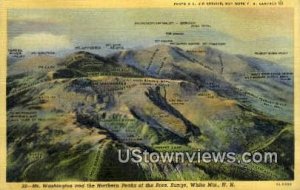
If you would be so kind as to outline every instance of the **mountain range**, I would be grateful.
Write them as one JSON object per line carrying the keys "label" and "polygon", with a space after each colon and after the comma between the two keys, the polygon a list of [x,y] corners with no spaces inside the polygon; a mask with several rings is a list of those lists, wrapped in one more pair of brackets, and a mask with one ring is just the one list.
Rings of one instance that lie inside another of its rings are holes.
{"label": "mountain range", "polygon": [[[82,51],[76,52],[61,58],[46,56],[39,56],[26,59],[8,65],[7,88],[7,148],[7,181],[65,181],[160,180],[280,180],[293,179],[294,156],[293,107],[294,101],[293,70],[280,64],[262,59],[242,55],[230,54],[211,47],[198,47],[187,51],[175,46],[157,45],[149,48],[126,50],[104,56]],[[240,154],[244,152],[264,151],[277,152],[279,163],[270,165],[261,163],[240,164],[218,163],[208,164],[200,163],[174,163],[170,164],[158,163],[129,163],[123,164],[118,161],[117,149],[125,150],[135,148],[152,152],[177,151],[232,151]],[[126,171],[132,171],[129,176]]]}

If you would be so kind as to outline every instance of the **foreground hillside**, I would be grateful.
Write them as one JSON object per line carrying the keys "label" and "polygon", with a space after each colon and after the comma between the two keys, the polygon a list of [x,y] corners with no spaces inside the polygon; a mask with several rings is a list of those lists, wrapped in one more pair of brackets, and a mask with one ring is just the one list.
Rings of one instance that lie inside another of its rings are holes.
{"label": "foreground hillside", "polygon": [[[271,62],[241,55],[232,55],[207,47],[186,51],[176,47],[162,46],[156,46],[145,49],[125,51],[104,57],[86,52],[78,52],[61,59],[49,59],[33,58],[14,64],[8,68],[7,89],[7,113],[8,127],[7,132],[8,162],[7,181],[65,181],[84,180],[93,181],[100,180],[214,180],[238,179],[253,180],[292,179],[294,162],[293,138],[293,77],[290,70]],[[279,164],[240,164],[168,163],[119,163],[117,149],[125,150],[134,148],[151,152],[172,151],[233,151],[239,154],[246,151],[269,151],[278,153]],[[48,69],[35,69],[47,66],[48,60],[53,65]],[[32,67],[32,72],[22,69]]]}

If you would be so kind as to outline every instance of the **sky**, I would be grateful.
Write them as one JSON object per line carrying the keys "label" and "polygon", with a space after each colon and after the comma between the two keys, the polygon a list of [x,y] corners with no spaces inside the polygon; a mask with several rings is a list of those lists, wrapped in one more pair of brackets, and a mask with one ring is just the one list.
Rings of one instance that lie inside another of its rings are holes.
{"label": "sky", "polygon": [[[159,9],[46,9],[11,9],[8,13],[8,26],[9,48],[13,48],[22,49],[27,52],[38,51],[45,51],[66,52],[73,51],[76,46],[100,46],[104,48],[93,53],[104,55],[112,51],[105,48],[105,44],[110,43],[120,44],[125,48],[147,47],[156,44],[154,40],[161,39],[170,39],[177,42],[225,42],[226,46],[221,46],[215,47],[224,51],[236,54],[243,54],[254,56],[254,52],[259,51],[267,51],[288,52],[287,54],[278,56],[266,56],[263,58],[272,59],[280,59],[293,56],[293,9],[287,8],[218,8],[188,9],[172,9],[163,8]],[[173,22],[176,24],[168,25],[135,25],[135,22],[150,22]],[[196,22],[200,27],[191,27],[190,25],[181,25],[176,23],[185,22]],[[182,32],[185,34],[180,36],[172,36],[166,35],[166,32]],[[186,46],[182,48],[192,48]],[[207,26],[202,28],[201,25]]]}

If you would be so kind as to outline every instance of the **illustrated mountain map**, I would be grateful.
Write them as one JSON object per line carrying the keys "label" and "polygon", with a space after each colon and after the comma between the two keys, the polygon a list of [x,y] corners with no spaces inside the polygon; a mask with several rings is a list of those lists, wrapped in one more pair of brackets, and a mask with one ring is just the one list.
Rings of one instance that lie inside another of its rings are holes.
{"label": "illustrated mountain map", "polygon": [[[281,15],[293,13],[290,9],[279,9],[272,18],[263,8],[254,12],[249,9],[214,9],[210,10],[172,9],[127,9],[113,10],[107,9],[25,10],[11,9],[8,13],[7,100],[7,182],[103,181],[171,181],[194,180],[292,180],[294,176],[294,100],[293,51],[292,20],[279,27]],[[142,161],[138,164],[131,161],[123,163],[118,160],[119,152],[134,149],[150,152],[235,152],[238,158],[245,152],[277,152],[277,163],[179,162],[165,163],[161,161],[154,163]],[[271,18],[273,25],[267,25]],[[257,15],[257,20],[251,17]],[[243,16],[237,16],[237,12]]]}

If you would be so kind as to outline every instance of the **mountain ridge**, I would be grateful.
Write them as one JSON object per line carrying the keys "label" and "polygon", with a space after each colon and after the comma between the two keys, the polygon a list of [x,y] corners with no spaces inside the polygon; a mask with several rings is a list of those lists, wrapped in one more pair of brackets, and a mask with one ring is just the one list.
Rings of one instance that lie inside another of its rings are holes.
{"label": "mountain ridge", "polygon": [[[220,179],[243,179],[252,180],[289,179],[293,178],[293,152],[290,148],[293,144],[293,103],[293,86],[274,78],[246,79],[246,73],[262,73],[266,67],[251,67],[251,64],[260,64],[261,60],[253,62],[253,58],[242,58],[210,48],[205,52],[200,48],[190,51],[168,46],[156,46],[140,50],[131,50],[104,57],[86,52],[73,53],[60,60],[58,69],[44,72],[34,72],[27,74],[8,75],[7,91],[8,145],[8,181],[32,181],[79,180],[188,180],[192,175],[195,180]],[[245,151],[255,150],[278,151],[281,162],[277,165],[253,164],[242,166],[247,169],[239,173],[240,166],[233,164],[196,164],[174,163],[167,164],[159,163],[120,164],[116,158],[119,149],[123,150],[134,149],[146,150],[150,152],[179,151],[232,151],[240,154]],[[129,169],[135,171],[130,177],[122,174]],[[36,176],[37,171],[48,171]],[[270,173],[264,172],[256,168],[262,168]],[[97,167],[92,166],[97,162]]]}

